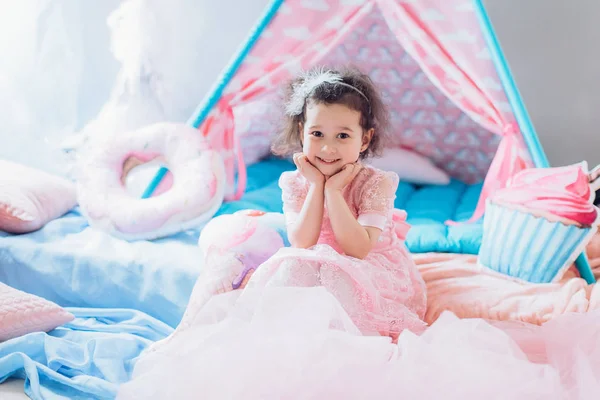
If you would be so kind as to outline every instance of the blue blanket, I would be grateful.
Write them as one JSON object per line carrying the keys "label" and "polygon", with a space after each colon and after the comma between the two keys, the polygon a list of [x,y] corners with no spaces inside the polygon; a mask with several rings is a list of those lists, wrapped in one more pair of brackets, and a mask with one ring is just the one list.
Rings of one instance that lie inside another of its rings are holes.
{"label": "blue blanket", "polygon": [[115,397],[118,385],[130,379],[135,361],[142,351],[155,341],[165,338],[173,331],[171,327],[138,311],[117,309],[84,309],[70,308],[69,311],[75,315],[75,320],[48,333],[34,333],[0,344],[0,383],[11,377],[25,379],[25,392],[30,398],[38,400],[111,399]]}
{"label": "blue blanket", "polygon": [[[200,252],[197,243],[199,231],[191,231],[154,241],[125,242],[90,228],[76,209],[35,232],[24,235],[0,234],[0,281],[18,289],[41,296],[65,307],[76,307],[77,321],[48,334],[33,334],[0,345],[0,382],[13,374],[30,376],[28,391],[33,398],[60,399],[66,393],[87,393],[80,398],[104,398],[114,392],[115,385],[127,379],[132,362],[149,341],[166,335],[169,329],[177,325],[185,309],[195,281],[202,269]],[[407,245],[412,252],[452,252],[477,254],[481,242],[482,223],[448,227],[443,222],[449,219],[465,220],[473,213],[482,185],[469,186],[454,180],[449,185],[420,187],[405,183],[399,185],[395,206],[407,210],[412,228],[407,237]],[[286,161],[269,159],[249,167],[247,191],[240,201],[224,204],[217,214],[231,213],[241,209],[257,209],[269,212],[280,212],[282,205],[278,179],[281,172],[292,169],[293,165]],[[55,361],[52,351],[60,355],[60,361]],[[105,354],[110,354],[113,359],[107,360]],[[73,373],[80,378],[71,379]]]}

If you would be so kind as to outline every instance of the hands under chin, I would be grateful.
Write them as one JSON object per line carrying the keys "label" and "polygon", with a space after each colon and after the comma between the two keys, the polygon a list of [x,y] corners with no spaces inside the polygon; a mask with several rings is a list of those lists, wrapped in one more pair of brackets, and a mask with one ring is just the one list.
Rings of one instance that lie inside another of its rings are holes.
{"label": "hands under chin", "polygon": [[321,173],[319,169],[310,162],[305,154],[301,153],[297,153],[293,155],[293,160],[300,174],[312,184],[315,185],[324,185],[325,191],[341,191],[353,180],[363,167],[359,162],[344,165],[341,170],[332,176],[326,177]]}
{"label": "hands under chin", "polygon": [[344,189],[356,176],[360,171],[363,167],[358,163],[345,164],[340,171],[333,175],[327,178],[325,182],[325,191],[340,191]]}
{"label": "hands under chin", "polygon": [[300,174],[312,184],[315,185],[323,185],[325,181],[325,176],[310,162],[305,154],[301,153],[297,153],[293,155],[293,160]]}

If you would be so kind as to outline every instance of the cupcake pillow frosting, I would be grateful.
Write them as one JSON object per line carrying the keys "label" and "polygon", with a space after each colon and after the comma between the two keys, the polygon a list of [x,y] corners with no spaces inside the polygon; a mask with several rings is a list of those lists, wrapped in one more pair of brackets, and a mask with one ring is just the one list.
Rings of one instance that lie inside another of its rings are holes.
{"label": "cupcake pillow frosting", "polygon": [[588,175],[584,170],[584,166],[580,164],[558,168],[534,169],[525,170],[515,176],[506,188],[496,192],[492,199],[493,203],[515,208],[544,217],[552,221],[588,226],[592,225],[598,216],[598,209],[593,206],[593,193],[591,189]]}

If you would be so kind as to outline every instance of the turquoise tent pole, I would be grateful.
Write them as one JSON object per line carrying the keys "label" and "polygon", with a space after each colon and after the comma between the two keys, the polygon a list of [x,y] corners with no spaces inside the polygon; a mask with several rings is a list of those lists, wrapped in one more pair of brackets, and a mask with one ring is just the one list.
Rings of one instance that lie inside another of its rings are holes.
{"label": "turquoise tent pole", "polygon": [[[259,20],[252,30],[247,40],[237,52],[217,81],[210,91],[208,96],[204,98],[193,114],[186,123],[194,128],[198,128],[219,100],[224,90],[231,80],[245,59],[275,15],[285,0],[272,0]],[[148,186],[142,195],[143,199],[150,198],[168,171],[166,167],[161,167]]]}
{"label": "turquoise tent pole", "polygon": [[[511,107],[535,166],[544,168],[551,167],[530,118],[527,112],[510,70],[492,26],[491,22],[482,0],[473,0],[476,13],[478,17],[488,48]],[[595,283],[596,281],[586,256],[583,252],[578,257],[575,263],[583,279],[589,284]]]}

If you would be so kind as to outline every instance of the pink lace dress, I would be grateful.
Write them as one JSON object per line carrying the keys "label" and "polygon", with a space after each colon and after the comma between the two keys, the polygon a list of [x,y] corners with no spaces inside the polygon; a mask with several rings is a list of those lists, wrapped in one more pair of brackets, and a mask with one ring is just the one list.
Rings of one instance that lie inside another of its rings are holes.
{"label": "pink lace dress", "polygon": [[[350,184],[344,189],[343,194],[350,209],[361,225],[379,228],[382,232],[377,243],[364,260],[345,255],[337,242],[325,207],[318,244],[309,249],[287,248],[281,250],[257,269],[248,286],[255,288],[269,286],[323,286],[338,299],[357,327],[365,334],[397,334],[406,328],[419,333],[425,326],[422,321],[426,310],[426,292],[425,285],[404,243],[397,235],[393,215],[395,194],[399,179],[395,173],[386,172],[370,167],[364,167]],[[309,184],[297,171],[283,173],[279,182],[283,193],[283,208],[287,225],[294,223],[302,207],[308,192]]]}

